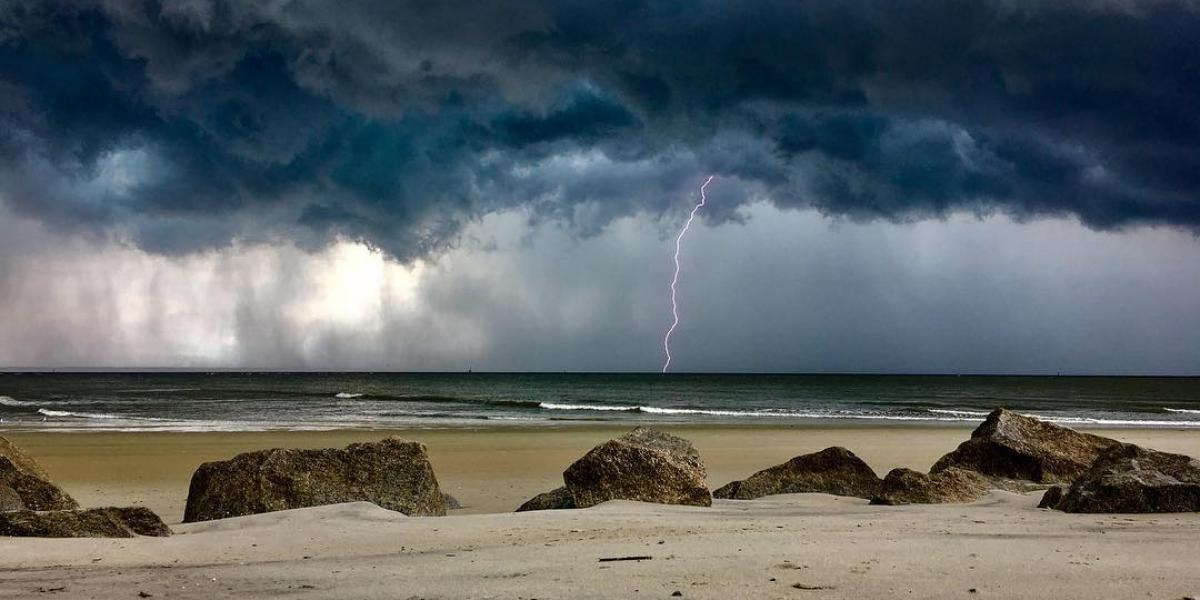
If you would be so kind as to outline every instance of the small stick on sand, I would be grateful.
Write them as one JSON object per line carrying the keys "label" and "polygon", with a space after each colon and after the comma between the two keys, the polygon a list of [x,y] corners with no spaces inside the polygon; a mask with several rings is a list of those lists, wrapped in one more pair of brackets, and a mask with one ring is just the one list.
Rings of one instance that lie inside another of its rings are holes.
{"label": "small stick on sand", "polygon": [[813,591],[818,590],[830,590],[835,589],[834,586],[812,585],[801,583],[794,583],[791,587],[796,589]]}
{"label": "small stick on sand", "polygon": [[635,561],[650,560],[654,557],[645,555],[643,556],[635,556],[617,557],[601,558],[597,560],[600,562],[630,561]]}

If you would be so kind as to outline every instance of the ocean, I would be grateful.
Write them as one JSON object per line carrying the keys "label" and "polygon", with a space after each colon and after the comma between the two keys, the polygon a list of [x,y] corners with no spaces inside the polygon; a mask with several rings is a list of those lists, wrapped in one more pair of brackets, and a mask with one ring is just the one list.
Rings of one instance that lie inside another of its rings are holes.
{"label": "ocean", "polygon": [[815,422],[869,425],[978,423],[994,407],[1005,407],[1058,423],[1091,427],[1200,428],[1200,378],[793,375],[658,374],[310,373],[157,373],[0,373],[0,430],[254,431],[365,428],[547,426],[606,423],[790,424]]}

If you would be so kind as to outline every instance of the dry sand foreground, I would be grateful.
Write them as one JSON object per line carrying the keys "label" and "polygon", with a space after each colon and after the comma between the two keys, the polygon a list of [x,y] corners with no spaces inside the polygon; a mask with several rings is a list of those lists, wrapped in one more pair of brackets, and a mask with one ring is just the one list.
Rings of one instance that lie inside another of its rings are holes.
{"label": "dry sand foreground", "polygon": [[[180,526],[175,537],[125,540],[6,540],[0,559],[0,597],[138,598],[139,592],[162,598],[670,598],[676,590],[685,598],[1179,598],[1200,593],[1200,515],[1073,515],[1035,509],[1036,498],[997,492],[972,505],[868,506],[865,501],[814,494],[778,496],[754,501],[718,501],[712,509],[613,502],[586,510],[412,519],[362,502]],[[598,559],[635,555],[652,556],[644,561],[602,562]]]}

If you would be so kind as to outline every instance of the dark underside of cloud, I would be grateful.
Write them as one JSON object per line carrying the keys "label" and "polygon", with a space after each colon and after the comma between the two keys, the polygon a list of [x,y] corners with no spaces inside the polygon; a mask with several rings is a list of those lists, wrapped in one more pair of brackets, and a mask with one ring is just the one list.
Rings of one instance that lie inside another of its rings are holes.
{"label": "dark underside of cloud", "polygon": [[[535,218],[562,218],[584,235],[625,214],[661,214],[708,172],[719,175],[728,206],[753,198],[858,219],[911,220],[963,211],[1008,213],[1016,219],[1070,215],[1100,230],[1148,224],[1200,228],[1200,14],[1194,3],[961,0],[777,2],[588,1],[530,2],[267,2],[0,1],[0,197],[14,210],[63,230],[124,238],[152,252],[179,254],[240,241],[287,239],[315,247],[334,237],[362,240],[405,260],[452,244],[463,223],[490,211],[525,206]],[[733,218],[729,207],[709,218]]]}

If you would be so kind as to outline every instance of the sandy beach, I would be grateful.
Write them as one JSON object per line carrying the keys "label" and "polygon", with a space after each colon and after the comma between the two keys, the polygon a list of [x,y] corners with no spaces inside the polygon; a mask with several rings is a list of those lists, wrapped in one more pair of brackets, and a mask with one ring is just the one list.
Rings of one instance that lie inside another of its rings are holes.
{"label": "sandy beach", "polygon": [[[88,433],[11,433],[5,435],[45,466],[53,479],[84,506],[145,505],[173,524],[181,521],[190,477],[201,462],[228,459],[241,452],[277,447],[314,448],[345,446],[349,443],[375,441],[393,435],[424,442],[443,490],[457,497],[465,508],[455,514],[510,512],[533,495],[561,485],[563,469],[598,443],[629,431],[627,426],[569,427],[553,428],[365,430],[211,433],[103,432]],[[711,489],[798,455],[837,445],[851,449],[882,476],[893,467],[924,469],[970,436],[971,426],[799,426],[790,427],[656,426],[692,441],[705,460]],[[1196,431],[1157,429],[1109,429],[1096,432],[1120,440],[1171,452],[1200,456],[1200,435]]]}
{"label": "sandy beach", "polygon": [[[15,433],[7,436],[42,463],[50,475],[85,506],[145,504],[171,523],[176,535],[167,539],[85,540],[7,539],[0,543],[0,598],[25,598],[49,591],[89,598],[171,597],[494,598],[669,597],[678,590],[684,597],[853,598],[895,596],[1041,598],[1130,597],[1179,598],[1200,592],[1200,571],[1195,570],[1200,515],[1073,515],[1036,509],[1039,496],[992,491],[983,501],[965,505],[871,506],[864,500],[815,494],[781,495],[753,501],[717,500],[711,509],[613,501],[587,510],[510,513],[532,495],[561,484],[561,470],[597,443],[628,430],[624,427],[537,428],[238,433]],[[363,502],[180,525],[190,475],[199,463],[267,447],[334,447],[396,435],[425,442],[442,487],[465,505],[447,517],[406,517]],[[880,474],[900,465],[923,470],[970,435],[966,427],[688,427],[663,427],[694,442],[708,466],[711,488],[800,454],[837,444],[852,449]],[[1200,456],[1200,434],[1177,430],[1104,430],[1103,435],[1172,452]],[[628,556],[650,556],[643,560],[599,562]]]}

